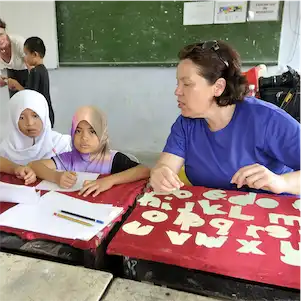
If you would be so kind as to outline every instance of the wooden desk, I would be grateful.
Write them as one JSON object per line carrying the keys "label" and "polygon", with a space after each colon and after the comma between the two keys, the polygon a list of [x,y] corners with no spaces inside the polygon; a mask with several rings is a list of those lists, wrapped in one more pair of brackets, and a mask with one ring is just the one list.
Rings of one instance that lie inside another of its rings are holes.
{"label": "wooden desk", "polygon": [[130,280],[118,278],[113,280],[113,281],[110,287],[105,295],[101,301],[131,301],[135,300],[144,301],[183,301],[211,301],[222,300],[220,299],[214,299],[183,292],[170,289],[162,287]]}
{"label": "wooden desk", "polygon": [[[122,215],[118,217],[109,225],[89,241],[84,241],[77,239],[67,239],[48,235],[35,232],[22,230],[4,226],[0,226],[0,249],[7,251],[11,251],[19,253],[25,253],[29,256],[37,256],[62,262],[68,262],[85,266],[86,267],[101,269],[108,269],[110,263],[105,258],[105,252],[108,243],[119,228],[124,219],[126,218],[132,209],[137,196],[142,192],[146,184],[146,180],[138,181],[138,182],[114,186],[113,188],[100,194],[95,198],[90,195],[86,199],[82,196],[78,196],[77,192],[64,193],[77,198],[81,198],[90,202],[112,204],[116,206],[123,207],[124,211]],[[11,175],[0,173],[0,181],[14,184],[23,185],[23,181]],[[6,203],[5,200],[0,200],[0,214],[17,204],[12,203]]]}
{"label": "wooden desk", "polygon": [[208,295],[246,300],[299,300],[300,270],[300,201],[298,197],[216,190],[202,187],[184,187],[181,191],[177,191],[170,195],[156,195],[150,192],[139,199],[136,207],[108,246],[108,254],[122,256],[124,263],[124,276],[134,280],[151,282],[182,290]]}
{"label": "wooden desk", "polygon": [[99,301],[110,282],[113,277],[112,274],[104,272],[52,262],[15,255],[0,252],[0,300],[11,301],[42,301],[46,300],[57,301]]}

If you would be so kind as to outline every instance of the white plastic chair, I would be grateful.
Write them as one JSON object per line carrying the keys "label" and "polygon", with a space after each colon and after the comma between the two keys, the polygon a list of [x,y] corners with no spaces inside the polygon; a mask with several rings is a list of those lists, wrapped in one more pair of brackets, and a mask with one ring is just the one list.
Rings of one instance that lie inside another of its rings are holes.
{"label": "white plastic chair", "polygon": [[[121,152],[122,153],[128,157],[133,161],[139,163],[140,163],[139,159],[135,156],[134,155],[129,153]],[[118,150],[117,152],[119,152]]]}

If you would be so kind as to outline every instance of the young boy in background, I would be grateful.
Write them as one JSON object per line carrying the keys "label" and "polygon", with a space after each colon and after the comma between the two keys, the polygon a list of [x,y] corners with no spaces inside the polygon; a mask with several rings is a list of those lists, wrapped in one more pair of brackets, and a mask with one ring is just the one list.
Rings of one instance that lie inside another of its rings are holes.
{"label": "young boy in background", "polygon": [[53,129],[54,121],[54,114],[51,101],[49,89],[49,77],[48,72],[46,68],[43,63],[43,59],[45,55],[46,51],[45,45],[42,40],[38,37],[30,37],[25,41],[24,45],[25,61],[29,67],[29,72],[28,81],[26,87],[23,87],[19,82],[14,79],[10,78],[7,79],[7,82],[10,89],[14,89],[18,91],[26,89],[34,90],[42,94],[46,99],[48,104],[49,110],[49,117],[51,122],[51,126]]}

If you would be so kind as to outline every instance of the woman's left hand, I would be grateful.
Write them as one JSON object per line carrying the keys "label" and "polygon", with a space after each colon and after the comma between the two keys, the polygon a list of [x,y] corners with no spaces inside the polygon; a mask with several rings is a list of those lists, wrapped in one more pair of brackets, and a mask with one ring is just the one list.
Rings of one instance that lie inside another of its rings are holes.
{"label": "woman's left hand", "polygon": [[259,164],[252,164],[254,165],[249,165],[241,168],[236,172],[232,178],[231,183],[236,184],[238,189],[245,185],[249,186],[250,188],[267,190],[272,192],[278,194],[282,193],[286,191],[286,183],[284,178],[280,175],[274,173],[265,167]]}
{"label": "woman's left hand", "polygon": [[105,178],[94,180],[96,181],[85,181],[82,189],[80,190],[79,195],[83,195],[85,197],[94,192],[93,197],[97,196],[100,193],[110,189],[114,184],[112,180],[108,177],[105,177]]}

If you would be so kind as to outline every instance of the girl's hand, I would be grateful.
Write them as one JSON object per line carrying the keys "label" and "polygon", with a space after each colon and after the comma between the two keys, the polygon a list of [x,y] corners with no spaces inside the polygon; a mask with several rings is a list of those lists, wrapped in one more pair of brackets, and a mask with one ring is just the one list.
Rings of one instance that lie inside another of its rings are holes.
{"label": "girl's hand", "polygon": [[105,177],[105,178],[94,180],[96,181],[85,181],[84,184],[83,188],[80,190],[79,195],[83,195],[85,197],[94,192],[93,197],[97,196],[100,193],[110,189],[114,185],[113,181],[109,177]]}
{"label": "girl's hand", "polygon": [[58,176],[56,182],[61,188],[68,189],[74,186],[77,180],[77,176],[75,172],[72,172],[66,171],[64,172],[58,172]]}
{"label": "girl's hand", "polygon": [[36,180],[36,175],[34,171],[28,166],[19,166],[15,168],[14,172],[16,177],[25,181],[25,185],[28,185],[34,183]]}

